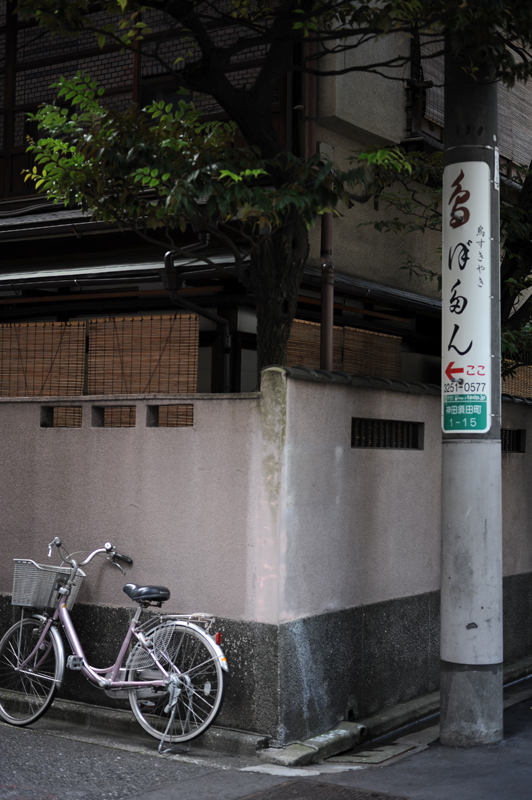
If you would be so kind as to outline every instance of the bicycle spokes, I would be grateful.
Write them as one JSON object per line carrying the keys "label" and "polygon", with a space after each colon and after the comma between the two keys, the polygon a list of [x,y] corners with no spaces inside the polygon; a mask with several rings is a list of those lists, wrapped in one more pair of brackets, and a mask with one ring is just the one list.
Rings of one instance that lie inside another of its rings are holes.
{"label": "bicycle spokes", "polygon": [[[208,635],[180,621],[171,621],[150,632],[151,659],[158,662],[167,674],[166,690],[160,696],[149,695],[150,705],[144,702],[141,690],[130,690],[130,702],[134,713],[141,725],[150,733],[165,742],[187,741],[201,734],[212,722],[218,712],[223,696],[224,678],[217,654]],[[141,645],[134,647],[128,662],[131,680],[142,675],[147,655],[146,650]]]}

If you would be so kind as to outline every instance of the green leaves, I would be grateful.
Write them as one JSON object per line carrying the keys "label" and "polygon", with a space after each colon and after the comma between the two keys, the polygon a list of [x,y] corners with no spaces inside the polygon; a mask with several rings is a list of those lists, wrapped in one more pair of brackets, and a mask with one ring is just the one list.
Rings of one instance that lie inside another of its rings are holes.
{"label": "green leaves", "polygon": [[[193,105],[182,100],[176,106],[157,101],[143,110],[133,107],[123,113],[104,107],[97,83],[87,74],[80,73],[71,79],[61,78],[56,85],[59,98],[68,101],[69,108],[47,105],[32,116],[43,136],[30,144],[36,166],[25,178],[56,203],[70,204],[73,199],[96,220],[118,221],[145,229],[162,227],[182,229],[199,214],[227,225],[237,222],[251,239],[276,230],[294,211],[308,227],[319,214],[341,202],[349,203],[349,190],[358,184],[366,173],[358,165],[352,170],[331,172],[331,163],[321,163],[318,155],[306,162],[289,153],[270,160],[260,159],[255,148],[234,146],[236,127],[232,122],[204,122]],[[396,166],[402,161],[398,150],[387,157],[384,151],[375,158],[379,163]]]}
{"label": "green leaves", "polygon": [[411,175],[413,168],[409,161],[408,156],[402,148],[398,147],[390,147],[386,148],[373,148],[358,154],[359,161],[365,161],[370,165],[379,167],[385,170],[397,173],[405,172]]}
{"label": "green leaves", "polygon": [[89,75],[79,73],[72,79],[61,78],[56,85],[59,99],[68,101],[69,107],[45,106],[32,116],[43,136],[30,144],[36,166],[25,178],[56,203],[69,204],[73,201],[99,221],[118,221],[145,229],[161,227],[183,229],[187,222],[202,214],[207,218],[216,218],[221,225],[237,222],[251,238],[273,231],[295,210],[308,226],[322,210],[348,200],[348,185],[356,183],[361,170],[331,173],[331,164],[320,164],[318,156],[306,162],[290,154],[268,160],[260,159],[255,148],[234,146],[236,125],[225,122],[204,122],[193,105],[181,100],[176,107],[160,101],[142,110],[133,107],[123,114],[103,106],[99,86]]}
{"label": "green leaves", "polygon": [[87,0],[18,0],[17,13],[20,19],[35,20],[42,27],[48,28],[52,33],[64,36],[75,37],[85,30],[91,31],[101,49],[109,43],[119,44],[124,48],[134,48],[151,30],[140,18],[141,13],[146,10],[146,6],[134,0],[99,0],[98,11],[107,14],[107,19],[100,13],[95,13],[96,7]]}

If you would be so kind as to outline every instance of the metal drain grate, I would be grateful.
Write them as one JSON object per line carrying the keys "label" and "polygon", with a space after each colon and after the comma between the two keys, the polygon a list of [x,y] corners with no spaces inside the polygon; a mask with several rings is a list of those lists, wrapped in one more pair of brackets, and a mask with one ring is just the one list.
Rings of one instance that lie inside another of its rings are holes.
{"label": "metal drain grate", "polygon": [[416,744],[389,744],[367,750],[355,752],[355,753],[336,756],[326,760],[335,763],[370,764],[381,764],[395,757],[406,753],[416,748]]}
{"label": "metal drain grate", "polygon": [[295,780],[245,797],[240,800],[407,800],[407,798],[367,790],[324,783],[318,783],[305,780]]}

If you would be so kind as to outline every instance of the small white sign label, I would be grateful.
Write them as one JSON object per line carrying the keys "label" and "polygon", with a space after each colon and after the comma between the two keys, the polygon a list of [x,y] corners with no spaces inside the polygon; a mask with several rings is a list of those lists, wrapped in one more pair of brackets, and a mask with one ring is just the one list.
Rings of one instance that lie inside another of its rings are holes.
{"label": "small white sign label", "polygon": [[462,434],[487,432],[491,426],[491,306],[490,264],[491,246],[490,213],[490,168],[485,162],[462,162],[444,167],[442,216],[443,234],[442,269],[442,427],[444,432]]}

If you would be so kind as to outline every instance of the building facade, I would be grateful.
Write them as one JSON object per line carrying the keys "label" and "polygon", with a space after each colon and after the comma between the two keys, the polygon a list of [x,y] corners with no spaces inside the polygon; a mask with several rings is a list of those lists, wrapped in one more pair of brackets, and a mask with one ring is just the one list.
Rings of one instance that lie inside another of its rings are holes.
{"label": "building facade", "polygon": [[[374,201],[342,210],[332,226],[335,273],[333,351],[335,375],[319,373],[319,325],[321,316],[319,224],[311,234],[311,253],[300,290],[286,367],[265,370],[260,393],[256,390],[256,323],[254,299],[238,281],[229,252],[212,246],[215,272],[194,256],[179,261],[180,295],[197,308],[175,311],[164,279],[164,244],[145,243],[132,232],[91,221],[76,209],[58,209],[32,193],[20,172],[30,167],[25,138],[36,134],[26,115],[54,96],[49,86],[61,75],[87,69],[105,88],[105,101],[118,108],[174,97],[171,81],[146,52],[124,53],[110,46],[101,51],[90,37],[56,39],[30,22],[21,23],[0,4],[0,41],[4,47],[0,208],[0,427],[4,453],[2,510],[5,557],[0,577],[2,620],[10,621],[11,557],[42,558],[47,543],[58,534],[71,549],[96,547],[109,538],[136,560],[131,580],[170,585],[169,611],[213,611],[217,616],[233,675],[219,724],[265,735],[272,745],[284,745],[438,688],[440,473],[439,380],[441,303],[434,283],[411,280],[400,266],[405,242],[371,228],[382,212]],[[380,56],[414,47],[417,54],[396,83],[362,73],[302,80],[295,71],[283,79],[271,112],[281,138],[297,152],[304,152],[305,137],[340,164],[369,144],[399,144],[430,149],[442,148],[441,63],[429,60],[427,43],[383,39]],[[532,570],[527,499],[529,405],[507,402],[504,409],[506,661],[532,654],[529,623]],[[105,634],[106,614],[124,622],[128,606],[115,575],[102,569],[83,589],[76,612],[81,629],[98,629],[100,655],[114,655]],[[501,154],[505,181],[532,147],[509,131]],[[232,66],[234,85],[248,83],[260,68],[260,48]],[[223,392],[221,320],[228,322],[232,338],[230,393]],[[414,241],[417,258],[438,270],[437,235]],[[100,696],[68,681],[65,695],[101,703]],[[211,97],[193,97],[207,117],[223,116]],[[172,36],[147,42],[146,47],[172,48]],[[235,31],[219,25],[215,35],[230,40]],[[166,30],[163,17],[148,20],[156,32]],[[180,244],[195,244],[195,233],[188,229]],[[345,59],[363,58],[356,49]]]}

